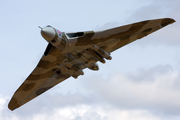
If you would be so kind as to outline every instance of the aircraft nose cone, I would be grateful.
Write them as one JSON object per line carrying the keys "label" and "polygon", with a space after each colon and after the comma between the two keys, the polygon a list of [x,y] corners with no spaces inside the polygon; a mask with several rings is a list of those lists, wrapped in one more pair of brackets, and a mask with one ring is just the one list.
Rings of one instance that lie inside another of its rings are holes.
{"label": "aircraft nose cone", "polygon": [[46,27],[41,29],[41,33],[42,37],[48,41],[50,41],[54,39],[55,37],[55,30],[51,27]]}

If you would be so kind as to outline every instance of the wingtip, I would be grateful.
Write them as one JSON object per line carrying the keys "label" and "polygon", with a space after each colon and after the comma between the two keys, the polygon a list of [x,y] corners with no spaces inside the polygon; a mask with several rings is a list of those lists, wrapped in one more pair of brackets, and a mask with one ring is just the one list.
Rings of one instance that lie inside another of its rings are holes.
{"label": "wingtip", "polygon": [[170,18],[166,18],[162,20],[161,25],[163,27],[164,27],[177,21],[173,20],[175,19]]}
{"label": "wingtip", "polygon": [[16,109],[17,108],[13,108],[10,102],[8,105],[8,108],[12,111]]}
{"label": "wingtip", "polygon": [[172,18],[167,18],[170,22],[170,24],[175,23],[173,22],[177,22]]}
{"label": "wingtip", "polygon": [[172,20],[173,23],[177,21],[173,19]]}
{"label": "wingtip", "polygon": [[21,106],[22,105],[17,104],[17,100],[14,98],[12,98],[8,105],[8,108],[12,111]]}

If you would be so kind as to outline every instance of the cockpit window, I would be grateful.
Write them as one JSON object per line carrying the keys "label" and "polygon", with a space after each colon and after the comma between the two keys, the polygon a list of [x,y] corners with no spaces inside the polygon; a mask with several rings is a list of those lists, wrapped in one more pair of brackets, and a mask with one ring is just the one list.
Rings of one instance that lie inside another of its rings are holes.
{"label": "cockpit window", "polygon": [[53,27],[49,25],[48,25],[45,27]]}

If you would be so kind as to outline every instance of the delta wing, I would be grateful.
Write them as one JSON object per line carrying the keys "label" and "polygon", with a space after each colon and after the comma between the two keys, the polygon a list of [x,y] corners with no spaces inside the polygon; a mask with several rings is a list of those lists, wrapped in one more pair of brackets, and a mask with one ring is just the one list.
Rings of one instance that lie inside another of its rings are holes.
{"label": "delta wing", "polygon": [[110,55],[110,53],[138,39],[140,39],[170,24],[176,22],[170,18],[165,18],[163,19],[149,20],[127,25],[123,26],[102,31],[91,31],[85,32],[67,33],[61,32],[57,29],[50,26],[44,27],[46,28],[41,28],[41,33],[45,40],[49,43],[42,57],[37,66],[29,76],[16,91],[13,96],[8,106],[11,111],[21,106],[36,97],[43,93],[57,84],[72,76],[73,78],[77,78],[80,75],[84,75],[83,69],[88,68],[95,71],[99,70],[97,63],[98,60],[102,63],[105,63],[105,59],[110,61],[112,58]]}

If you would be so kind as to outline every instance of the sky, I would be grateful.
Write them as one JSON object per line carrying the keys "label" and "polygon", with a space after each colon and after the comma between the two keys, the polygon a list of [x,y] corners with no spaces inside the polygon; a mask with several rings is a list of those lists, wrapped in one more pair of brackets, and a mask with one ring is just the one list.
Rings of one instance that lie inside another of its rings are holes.
{"label": "sky", "polygon": [[[0,39],[0,53],[1,57],[0,62],[0,120],[60,120],[121,120],[180,120],[180,45],[179,22],[180,0],[128,0],[124,1],[116,0],[56,0],[47,1],[39,0],[21,0],[15,1],[11,0],[7,1],[1,0],[0,9],[1,20]],[[77,77],[79,79],[70,78],[59,84],[48,91],[19,108],[14,111],[10,111],[7,106],[12,96],[16,90],[26,78],[30,74],[37,64],[45,50],[47,43],[41,36],[39,26],[43,27],[47,25],[50,25],[64,32],[71,32],[95,30],[102,30],[129,24],[141,21],[159,18],[172,18],[176,20],[176,23],[170,25],[148,36],[121,48],[112,53],[112,60],[102,64],[98,62],[100,69],[99,71],[92,71],[88,69],[84,70],[84,76]]]}

